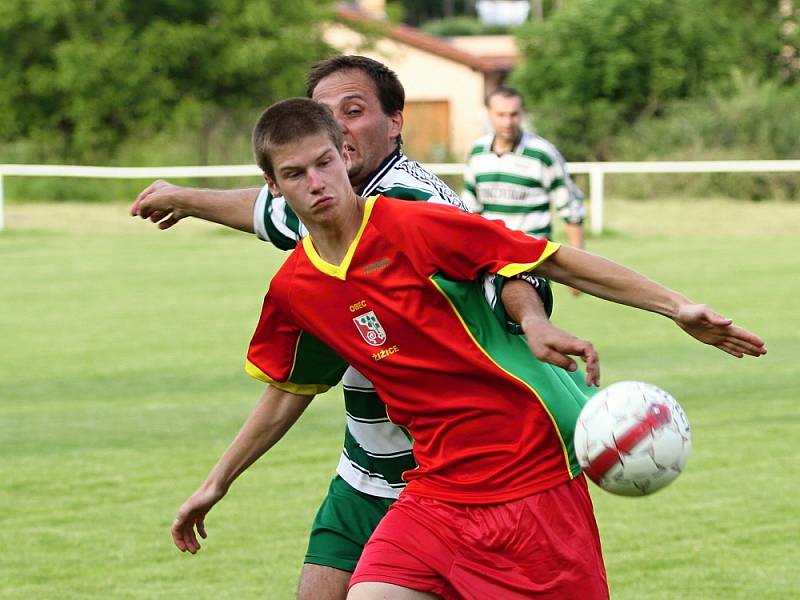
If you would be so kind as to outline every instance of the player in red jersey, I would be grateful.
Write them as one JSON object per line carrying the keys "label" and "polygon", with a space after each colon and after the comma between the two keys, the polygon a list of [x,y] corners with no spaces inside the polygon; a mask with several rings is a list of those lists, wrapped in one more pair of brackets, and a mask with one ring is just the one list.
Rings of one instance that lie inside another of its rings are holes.
{"label": "player in red jersey", "polygon": [[512,275],[532,270],[593,295],[667,316],[692,336],[738,357],[766,353],[762,340],[712,311],[614,262],[506,229],[502,225],[446,207],[356,196],[348,182],[340,130],[326,108],[302,98],[276,104],[263,114],[253,135],[256,158],[273,190],[283,194],[310,232],[273,278],[248,354],[248,372],[276,386],[291,389],[296,349],[304,335],[317,338],[374,381],[393,421],[408,428],[415,441],[414,451],[419,467],[404,476],[410,483],[374,533],[351,580],[350,598],[581,598],[607,598],[608,590],[591,503],[572,448],[572,431],[584,397],[572,377],[531,357],[524,338],[510,336],[483,303],[478,281],[483,271]]}

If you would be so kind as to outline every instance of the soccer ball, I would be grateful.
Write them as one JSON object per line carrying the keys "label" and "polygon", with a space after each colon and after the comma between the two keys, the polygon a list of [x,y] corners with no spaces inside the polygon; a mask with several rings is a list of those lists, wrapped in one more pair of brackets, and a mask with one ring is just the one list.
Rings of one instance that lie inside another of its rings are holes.
{"label": "soccer ball", "polygon": [[626,381],[613,384],[601,390],[588,401],[579,415],[574,437],[577,458],[586,475],[601,488],[615,494],[626,496],[638,496],[650,494],[663,488],[676,479],[686,465],[691,445],[691,433],[687,417],[678,402],[665,391],[653,385],[640,382]]}

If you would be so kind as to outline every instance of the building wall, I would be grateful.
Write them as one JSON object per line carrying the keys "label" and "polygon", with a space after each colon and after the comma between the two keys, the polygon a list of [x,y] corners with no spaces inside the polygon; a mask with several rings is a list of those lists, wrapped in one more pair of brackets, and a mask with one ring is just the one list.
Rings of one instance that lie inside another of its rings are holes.
{"label": "building wall", "polygon": [[[342,25],[333,25],[325,32],[328,43],[346,53],[357,53],[379,60],[396,72],[406,90],[406,102],[447,100],[449,107],[449,118],[450,142],[446,152],[450,156],[443,156],[440,151],[429,155],[422,149],[413,147],[413,139],[407,138],[409,155],[420,160],[464,159],[474,139],[486,131],[486,123],[483,99],[485,92],[484,74],[462,64],[390,39],[382,38],[369,47],[365,47],[365,37]],[[407,122],[405,129],[410,131],[413,124]]]}
{"label": "building wall", "polygon": [[454,36],[446,38],[447,43],[461,50],[485,57],[500,57],[514,59],[518,59],[519,55],[519,50],[514,36],[508,35],[475,35],[473,36]]}

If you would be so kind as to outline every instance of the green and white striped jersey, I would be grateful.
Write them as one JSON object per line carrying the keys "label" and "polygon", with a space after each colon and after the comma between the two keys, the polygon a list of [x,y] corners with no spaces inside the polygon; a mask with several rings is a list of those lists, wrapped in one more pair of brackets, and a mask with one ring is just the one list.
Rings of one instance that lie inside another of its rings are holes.
{"label": "green and white striped jersey", "polygon": [[[403,472],[417,467],[412,455],[412,443],[407,433],[389,420],[384,403],[380,399],[371,383],[352,367],[348,367],[343,377],[346,423],[344,446],[336,472],[352,487],[369,495],[395,499],[406,485],[401,476]],[[366,185],[357,192],[363,196],[379,194],[402,199],[427,201],[452,205],[466,211],[465,205],[447,185],[416,162],[408,159],[398,150],[384,161]],[[258,237],[284,250],[291,250],[308,232],[282,197],[272,197],[266,185],[260,192],[254,208],[254,226]]]}
{"label": "green and white striped jersey", "polygon": [[469,208],[491,219],[500,219],[510,228],[539,236],[550,237],[552,229],[551,204],[567,223],[582,223],[584,217],[583,194],[572,181],[563,158],[554,145],[540,136],[524,131],[521,138],[511,152],[499,155],[492,151],[494,135],[487,135],[476,141],[469,155],[464,183],[464,199]]}
{"label": "green and white striped jersey", "polygon": [[[418,162],[410,160],[398,150],[387,158],[375,172],[371,178],[358,192],[362,196],[366,197],[377,194],[381,194],[398,199],[419,200],[452,205],[467,211],[466,205],[462,201],[444,182],[421,166]],[[270,242],[282,250],[292,250],[308,231],[282,197],[273,197],[265,185],[260,192],[254,206],[254,229],[259,238]]]}

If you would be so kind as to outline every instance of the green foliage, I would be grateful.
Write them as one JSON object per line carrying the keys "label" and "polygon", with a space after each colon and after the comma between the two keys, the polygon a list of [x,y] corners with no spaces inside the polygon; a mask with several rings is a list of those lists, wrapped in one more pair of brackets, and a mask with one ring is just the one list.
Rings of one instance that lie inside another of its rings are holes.
{"label": "green foliage", "polygon": [[676,102],[669,106],[662,118],[642,121],[617,140],[618,149],[615,153],[631,160],[668,159],[697,147],[711,152],[724,153],[732,150],[742,152],[741,159],[796,158],[800,153],[800,114],[793,108],[800,105],[800,88],[781,86],[773,81],[765,81],[735,70],[730,81],[711,89],[707,95],[696,99]]}
{"label": "green foliage", "polygon": [[0,133],[6,140],[31,139],[46,147],[48,160],[103,160],[127,138],[148,136],[178,123],[207,132],[219,118],[234,116],[284,97],[303,93],[303,77],[309,65],[330,51],[321,39],[319,25],[330,12],[330,3],[304,0],[282,3],[253,0],[116,0],[87,2],[76,0],[6,0],[0,9],[0,38],[11,41],[0,46],[3,68],[0,74]]}
{"label": "green foliage", "polygon": [[[241,118],[223,112],[207,130],[192,125],[191,116],[176,115],[175,122],[167,125],[164,130],[144,136],[130,136],[118,144],[113,157],[99,161],[108,166],[151,166],[155,167],[206,164],[245,164],[253,162],[250,140],[250,132],[262,106],[248,111],[241,110]],[[101,202],[116,201],[132,201],[150,179],[106,179],[47,177],[7,177],[3,178],[5,198],[10,202],[77,201]],[[2,162],[19,163],[35,163],[54,162],[53,157],[45,153],[41,145],[29,140],[2,145]],[[260,187],[264,182],[260,177],[191,179],[182,180],[182,184],[204,187]]]}
{"label": "green foliage", "polygon": [[[766,38],[769,31],[777,40],[777,19],[758,21],[762,16],[774,13],[765,2],[751,2],[759,8],[755,16],[743,17],[737,3],[718,4],[708,0],[577,0],[542,23],[533,23],[520,29],[518,36],[525,63],[513,76],[512,82],[522,89],[533,108],[538,130],[558,143],[572,160],[610,158],[610,139],[639,119],[661,115],[670,101],[700,96],[709,84],[724,81],[735,66],[767,63],[763,70],[769,72],[769,58],[775,55],[775,41]],[[760,23],[751,31],[746,25]]]}
{"label": "green foliage", "polygon": [[728,43],[729,49],[736,57],[736,66],[746,73],[751,73],[766,79],[774,79],[780,76],[781,67],[779,58],[783,35],[780,30],[781,20],[779,7],[784,3],[780,0],[708,0],[713,12],[710,17],[717,20],[725,20],[729,35]]}
{"label": "green foliage", "polygon": [[404,22],[416,26],[421,26],[428,21],[438,19],[447,19],[468,14],[474,15],[474,0],[451,0],[447,2],[432,2],[428,0],[387,0],[387,12],[393,15],[399,15]]}
{"label": "green foliage", "polygon": [[[691,100],[676,101],[669,106],[662,117],[642,120],[613,140],[612,155],[627,160],[699,160],[796,159],[800,156],[800,114],[795,108],[800,105],[800,89],[794,86],[783,86],[774,81],[763,81],[752,75],[746,75],[736,70],[730,80],[712,88],[706,96]],[[660,176],[648,175],[626,177],[611,185],[611,192],[636,197],[646,197],[665,193],[704,194],[722,194],[730,197],[757,200],[769,198],[800,199],[800,184],[797,173],[729,174],[706,174]]]}
{"label": "green foliage", "polygon": [[507,34],[512,32],[512,28],[508,26],[498,25],[486,25],[482,23],[476,18],[464,16],[440,19],[428,21],[420,27],[423,31],[431,35],[441,37],[481,35],[486,35]]}

